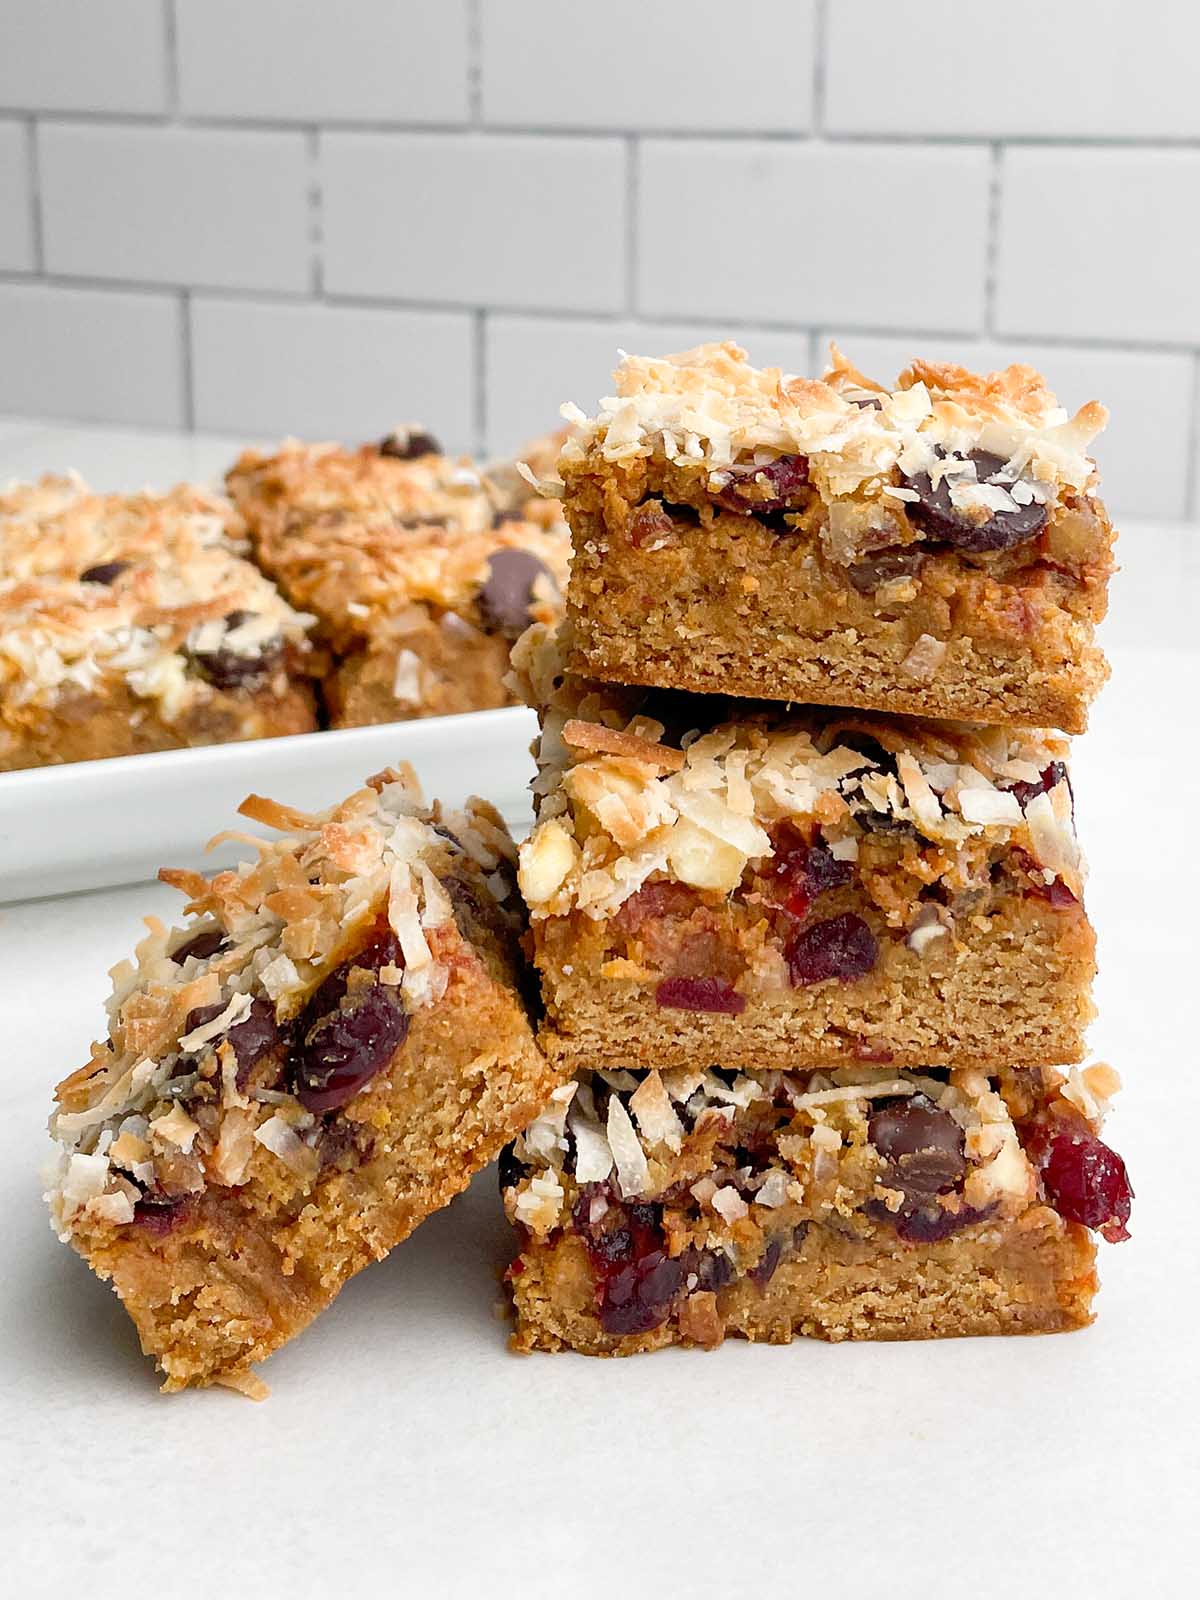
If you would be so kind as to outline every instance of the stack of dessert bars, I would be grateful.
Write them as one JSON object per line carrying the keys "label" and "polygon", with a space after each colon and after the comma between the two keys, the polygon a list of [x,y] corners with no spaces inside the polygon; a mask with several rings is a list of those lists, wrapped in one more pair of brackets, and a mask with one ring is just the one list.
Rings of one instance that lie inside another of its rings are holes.
{"label": "stack of dessert bars", "polygon": [[520,1247],[508,1273],[519,1347],[622,1355],[674,1343],[714,1347],[729,1332],[760,1340],[928,1337],[1063,1330],[1087,1324],[1096,1287],[1094,1235],[1125,1239],[1131,1193],[1122,1161],[1097,1135],[1117,1075],[1102,1064],[1081,1069],[1095,963],[1063,736],[1080,730],[1107,669],[1092,634],[1105,609],[1113,537],[1088,450],[1106,415],[1095,403],[1069,417],[1028,366],[979,377],[957,367],[914,363],[889,392],[839,357],[819,383],[754,368],[728,343],[661,360],[625,358],[595,418],[576,412],[557,469],[575,554],[564,625],[531,628],[513,653],[518,678],[540,717],[535,825],[519,859],[544,1007],[538,1043],[567,1081],[503,1160],[501,1184]]}

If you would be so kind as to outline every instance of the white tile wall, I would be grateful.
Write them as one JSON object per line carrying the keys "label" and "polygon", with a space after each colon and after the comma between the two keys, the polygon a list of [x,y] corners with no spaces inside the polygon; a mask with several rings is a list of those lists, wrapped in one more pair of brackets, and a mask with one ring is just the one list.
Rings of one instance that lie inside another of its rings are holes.
{"label": "white tile wall", "polygon": [[331,133],[322,137],[321,163],[326,289],[336,294],[398,297],[436,303],[473,303],[583,310],[618,310],[624,302],[626,153],[620,140],[539,138],[535,136]]}
{"label": "white tile wall", "polygon": [[210,117],[314,121],[464,123],[469,113],[467,0],[443,0],[416,8],[390,0],[191,0],[176,0],[180,106],[185,113]]}
{"label": "white tile wall", "polygon": [[1195,54],[1200,35],[1195,6],[1184,0],[1137,0],[1006,0],[1002,8],[969,0],[856,0],[828,6],[826,125],[831,132],[918,135],[1070,136],[1175,138],[1200,136],[1200,100],[1195,91]]}
{"label": "white tile wall", "polygon": [[997,328],[1004,333],[1124,339],[1163,343],[1200,342],[1200,150],[1064,148],[1015,148],[1005,152],[997,269]]}
{"label": "white tile wall", "polygon": [[196,427],[268,436],[284,430],[315,438],[378,438],[400,422],[422,420],[449,449],[465,449],[474,444],[474,328],[469,314],[261,302],[196,295],[192,304],[191,340]]}
{"label": "white tile wall", "polygon": [[521,0],[520,4],[485,3],[480,8],[483,45],[482,107],[486,119],[502,125],[654,130],[803,132],[811,126],[815,0],[753,0],[753,28],[770,46],[757,47],[741,19],[729,47],[720,50],[719,76],[714,71],[713,41],[729,31],[730,9],[725,0],[610,0],[583,25],[563,26],[563,0]]}
{"label": "white tile wall", "polygon": [[762,318],[794,323],[840,319],[857,324],[977,330],[983,326],[990,160],[985,147],[913,147],[743,141],[645,141],[639,179],[639,309],[647,313]]}
{"label": "white tile wall", "polygon": [[28,140],[28,130],[23,124],[13,121],[0,121],[0,271],[29,271],[35,266]]}
{"label": "white tile wall", "polygon": [[2,0],[0,7],[0,106],[38,111],[76,111],[145,114],[162,113],[168,106],[169,63],[167,49],[167,12],[162,0]]}
{"label": "white tile wall", "polygon": [[306,145],[301,133],[86,125],[43,123],[38,132],[44,245],[47,268],[56,274],[223,287],[304,291],[311,276]]}
{"label": "white tile wall", "polygon": [[952,0],[756,0],[733,11],[718,0],[611,0],[599,10],[535,0],[0,0],[0,410],[275,434],[368,435],[420,415],[451,444],[504,450],[555,422],[563,398],[590,404],[606,389],[617,346],[665,350],[729,333],[761,360],[806,370],[827,328],[880,371],[917,352],[984,365],[1022,357],[1042,365],[1070,405],[1096,394],[1114,413],[1098,453],[1111,501],[1125,513],[1200,517],[1200,95],[1200,7],[1173,0],[1008,0],[1002,9]]}
{"label": "white tile wall", "polygon": [[7,410],[28,415],[179,427],[186,422],[181,306],[176,296],[27,284],[0,283],[0,384]]}

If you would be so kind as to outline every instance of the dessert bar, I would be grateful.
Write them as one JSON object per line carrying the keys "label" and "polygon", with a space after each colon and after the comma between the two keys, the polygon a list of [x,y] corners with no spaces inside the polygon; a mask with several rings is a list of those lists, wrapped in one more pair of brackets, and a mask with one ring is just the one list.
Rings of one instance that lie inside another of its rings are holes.
{"label": "dessert bar", "polygon": [[557,1080],[537,1050],[518,990],[520,914],[512,876],[514,849],[497,813],[481,801],[459,814],[424,808],[410,775],[388,770],[330,810],[312,816],[255,796],[241,813],[283,833],[276,843],[256,838],[257,859],[208,879],[188,870],[159,874],[187,896],[187,925],[170,929],[152,918],[134,960],[114,967],[107,1036],[60,1086],[50,1128],[60,1147],[50,1200],[55,1228],[117,1292],[172,1389],[217,1381],[247,1384],[248,1369],[305,1326],[357,1270],[382,1257],[434,1210],[444,1205],[542,1109]]}
{"label": "dessert bar", "polygon": [[727,1333],[780,1344],[800,1334],[833,1340],[914,1338],[1059,1331],[1087,1324],[1096,1287],[1094,1230],[1110,1241],[1126,1239],[1131,1193],[1124,1163],[1098,1136],[1101,1114],[1118,1081],[1110,1068],[1095,1066],[1065,1076],[1047,1069],[1009,1068],[991,1076],[969,1069],[898,1070],[871,1064],[849,1064],[819,1072],[738,1074],[722,1068],[587,1072],[554,1092],[552,1103],[501,1161],[505,1210],[518,1229],[519,1251],[506,1275],[516,1314],[515,1348],[624,1355],[672,1344],[715,1347]]}
{"label": "dessert bar", "polygon": [[575,1065],[684,1066],[705,1058],[746,1070],[871,1059],[909,1066],[1048,1065],[1082,1060],[1094,966],[1094,936],[1081,902],[1084,866],[1075,835],[1065,741],[1046,733],[884,717],[589,684],[562,675],[560,641],[534,627],[513,652],[525,693],[542,714],[536,824],[521,848],[520,882],[528,905],[545,1009],[540,1042],[552,1057]]}
{"label": "dessert bar", "polygon": [[259,560],[292,603],[317,616],[317,635],[334,657],[324,688],[332,724],[347,726],[491,708],[512,703],[504,682],[511,643],[532,619],[550,620],[561,613],[570,549],[565,527],[539,507],[536,522],[523,517],[532,502],[528,489],[516,510],[502,510],[470,469],[429,452],[401,460],[377,446],[354,452],[291,448],[261,466],[245,456],[230,474],[231,491],[247,515]]}
{"label": "dessert bar", "polygon": [[164,496],[96,496],[71,480],[47,480],[0,496],[0,771],[181,747],[310,731],[316,726],[308,629],[311,619],[293,610],[255,567],[241,557],[235,514],[226,501],[185,487]]}
{"label": "dessert bar", "polygon": [[592,419],[569,407],[575,425],[558,461],[564,507],[575,545],[567,611],[574,624],[573,670],[609,681],[1082,732],[1089,703],[1108,673],[1092,632],[1105,613],[1114,539],[1087,448],[1107,418],[1095,401],[1070,418],[1032,368],[1017,365],[983,378],[956,366],[915,362],[890,391],[866,379],[838,355],[822,382],[750,367],[738,346],[722,343],[659,360],[626,357],[615,374],[616,393]]}

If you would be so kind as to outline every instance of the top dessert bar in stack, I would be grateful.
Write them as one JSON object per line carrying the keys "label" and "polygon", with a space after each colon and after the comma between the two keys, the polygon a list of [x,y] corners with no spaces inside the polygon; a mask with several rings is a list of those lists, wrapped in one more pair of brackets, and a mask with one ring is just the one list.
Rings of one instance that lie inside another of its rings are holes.
{"label": "top dessert bar in stack", "polygon": [[573,629],[572,671],[592,679],[992,723],[1084,730],[1088,705],[1108,673],[1092,632],[1105,613],[1113,537],[1087,449],[1107,418],[1095,401],[1070,418],[1033,369],[1016,365],[982,378],[956,366],[914,362],[890,392],[862,376],[838,354],[821,382],[755,368],[728,342],[661,359],[626,357],[615,374],[616,392],[590,420],[577,411],[557,466],[575,550],[567,606]]}
{"label": "top dessert bar in stack", "polygon": [[[494,479],[480,474],[468,460],[445,457],[429,434],[410,428],[354,450],[288,441],[270,456],[248,450],[228,473],[229,490],[248,523],[257,560],[293,604],[316,615],[316,636],[332,656],[324,690],[334,727],[499,707],[511,701],[503,682],[510,644],[532,620],[551,621],[561,613],[570,544],[556,505],[536,498],[514,471],[497,470]],[[553,455],[539,443],[533,455],[547,465]]]}

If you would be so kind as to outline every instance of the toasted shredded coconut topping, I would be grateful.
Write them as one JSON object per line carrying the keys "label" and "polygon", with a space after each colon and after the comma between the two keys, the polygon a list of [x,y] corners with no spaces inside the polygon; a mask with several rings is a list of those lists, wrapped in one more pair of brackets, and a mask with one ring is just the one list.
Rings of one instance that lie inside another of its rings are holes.
{"label": "toasted shredded coconut topping", "polygon": [[0,707],[11,715],[30,704],[50,704],[66,693],[90,693],[103,679],[120,678],[135,698],[154,701],[168,722],[215,691],[196,665],[207,657],[238,658],[252,675],[256,662],[272,671],[284,646],[303,651],[312,618],[292,609],[268,580],[241,556],[240,523],[228,502],[184,485],[165,495],[95,495],[79,480],[43,479],[39,484],[12,486],[0,499]]}
{"label": "toasted shredded coconut topping", "polygon": [[976,489],[970,451],[983,450],[1002,457],[1011,480],[1040,499],[1087,486],[1095,474],[1087,448],[1108,420],[1104,407],[1092,401],[1070,418],[1032,367],[1015,365],[983,377],[956,366],[916,362],[901,375],[892,392],[865,379],[833,348],[832,365],[821,382],[792,376],[776,368],[756,369],[738,346],[727,341],[656,359],[625,355],[614,375],[615,391],[590,419],[574,405],[562,408],[571,430],[558,461],[559,474],[567,478],[593,451],[610,464],[655,457],[707,474],[709,489],[719,493],[734,465],[765,465],[782,454],[807,457],[809,477],[827,498],[895,494],[894,473],[948,476],[958,491],[958,509],[1011,510],[1019,501],[1003,483]]}
{"label": "toasted shredded coconut topping", "polygon": [[[164,869],[161,878],[187,895],[190,924],[170,929],[150,918],[134,959],[113,967],[108,1042],[93,1044],[90,1062],[60,1085],[50,1128],[60,1150],[49,1196],[55,1226],[63,1236],[83,1218],[127,1223],[142,1192],[166,1173],[174,1197],[201,1191],[208,1183],[241,1183],[256,1160],[274,1159],[300,1178],[312,1178],[319,1164],[314,1148],[321,1130],[312,1113],[286,1088],[240,1089],[231,1029],[252,1025],[252,1005],[265,1001],[279,1026],[297,1017],[322,980],[360,946],[364,934],[383,919],[398,939],[405,966],[382,969],[379,981],[394,984],[405,1011],[414,1012],[439,1000],[460,946],[444,881],[466,871],[474,894],[509,900],[514,852],[499,815],[485,802],[472,799],[461,814],[425,806],[410,768],[386,770],[338,805],[312,815],[254,795],[241,806],[243,815],[283,832],[278,841],[240,835],[256,847],[257,858],[208,878],[196,872]],[[187,1021],[199,1008],[216,1008],[205,1022]],[[178,956],[202,935],[201,953]]]}
{"label": "toasted shredded coconut topping", "polygon": [[[513,657],[517,686],[541,715],[536,827],[521,848],[520,883],[534,916],[563,915],[577,908],[596,920],[609,917],[656,872],[697,887],[731,891],[748,864],[774,855],[770,829],[784,820],[815,822],[839,859],[854,859],[860,837],[878,827],[908,823],[926,840],[950,853],[974,843],[1021,848],[1041,870],[1047,884],[1057,877],[1078,897],[1086,870],[1074,831],[1069,783],[1063,778],[1022,805],[1009,784],[1033,784],[1067,753],[1067,743],[1051,733],[907,720],[903,724],[859,714],[773,711],[682,735],[678,743],[666,744],[663,724],[630,711],[627,696],[563,676],[560,639],[535,626],[518,641]],[[853,746],[865,737],[892,754],[896,775]]]}
{"label": "toasted shredded coconut topping", "polygon": [[[678,1181],[677,1158],[687,1149],[685,1127],[697,1135],[710,1117],[729,1118],[763,1104],[787,1108],[794,1120],[779,1132],[779,1154],[790,1160],[806,1146],[833,1153],[866,1139],[866,1122],[879,1102],[920,1095],[959,1124],[969,1165],[964,1184],[965,1202],[979,1211],[1002,1216],[1017,1215],[1033,1198],[1037,1183],[1004,1098],[987,1075],[973,1069],[936,1074],[855,1064],[802,1074],[766,1071],[750,1075],[712,1072],[598,1073],[569,1086],[514,1146],[514,1155],[530,1176],[521,1183],[538,1183],[543,1206],[516,1201],[516,1217],[539,1233],[560,1226],[561,1180],[569,1174],[577,1184],[601,1182],[615,1171],[618,1190],[623,1199],[643,1199],[658,1195]],[[776,1166],[754,1175],[748,1168],[736,1189],[702,1178],[691,1188],[694,1199],[732,1226],[761,1207],[773,1210],[799,1194],[791,1174]],[[1087,1077],[1093,1085],[1085,1115],[1093,1129],[1099,1127],[1106,1100],[1099,1090],[1113,1091],[1111,1069],[1096,1066],[1073,1078],[1074,1090],[1065,1092],[1077,1105]],[[568,1106],[573,1146],[562,1137],[562,1122]],[[603,1117],[597,1112],[597,1091],[608,1098]],[[550,1176],[558,1192],[551,1206]]]}

